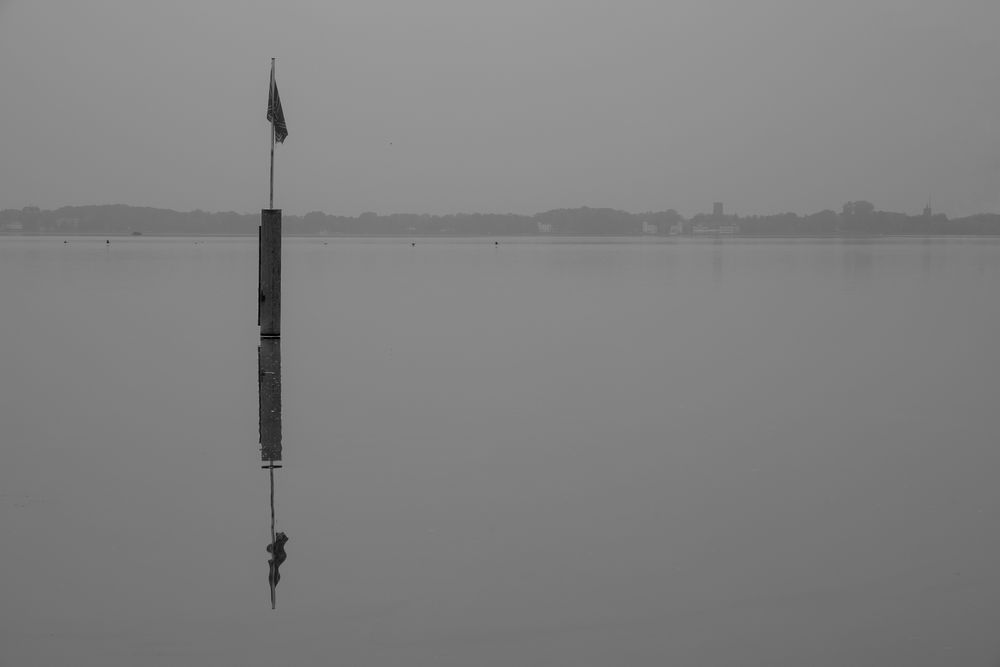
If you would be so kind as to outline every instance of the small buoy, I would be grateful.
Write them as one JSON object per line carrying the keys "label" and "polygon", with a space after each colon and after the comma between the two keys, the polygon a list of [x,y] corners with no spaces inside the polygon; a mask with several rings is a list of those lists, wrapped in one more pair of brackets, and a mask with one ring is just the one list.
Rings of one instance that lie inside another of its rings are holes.
{"label": "small buoy", "polygon": [[106,244],[108,245],[110,244],[110,240],[106,240]]}
{"label": "small buoy", "polygon": [[497,241],[495,241],[495,246],[498,246],[499,244],[499,242]]}
{"label": "small buoy", "polygon": [[411,245],[411,247],[415,247],[416,243],[415,245],[415,242],[412,242]]}

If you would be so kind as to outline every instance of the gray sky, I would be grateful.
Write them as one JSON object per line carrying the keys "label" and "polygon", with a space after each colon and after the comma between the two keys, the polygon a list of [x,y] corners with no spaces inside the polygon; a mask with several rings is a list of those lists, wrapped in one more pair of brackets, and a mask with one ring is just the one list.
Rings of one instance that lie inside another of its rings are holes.
{"label": "gray sky", "polygon": [[269,57],[278,57],[277,78],[291,136],[277,148],[277,205],[290,213],[493,212],[532,213],[556,207],[605,206],[637,212],[674,207],[686,215],[708,210],[716,199],[740,214],[837,209],[847,200],[868,199],[881,209],[918,212],[931,195],[935,209],[953,216],[1000,210],[1000,7],[996,0],[490,0],[343,0],[336,2],[229,0],[0,0],[0,77],[3,127],[0,131],[0,208],[110,203],[189,209],[253,211],[267,204],[268,125],[265,118]]}

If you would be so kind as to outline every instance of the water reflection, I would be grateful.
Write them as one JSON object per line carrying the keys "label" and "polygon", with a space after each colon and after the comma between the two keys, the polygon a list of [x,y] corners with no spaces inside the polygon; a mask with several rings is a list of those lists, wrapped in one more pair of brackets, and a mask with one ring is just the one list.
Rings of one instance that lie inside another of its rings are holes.
{"label": "water reflection", "polygon": [[842,265],[844,275],[848,281],[863,283],[871,280],[873,267],[873,253],[874,245],[877,241],[873,239],[846,239],[841,242],[843,250],[842,257]]}
{"label": "water reflection", "polygon": [[281,394],[281,368],[280,339],[268,338],[261,339],[258,351],[259,412],[259,428],[261,460],[266,464],[261,467],[268,471],[270,484],[271,540],[266,549],[270,557],[268,561],[268,582],[270,590],[272,609],[276,608],[276,587],[280,579],[279,568],[286,558],[285,545],[288,540],[286,533],[276,531],[275,500],[275,470],[281,469],[282,451]]}
{"label": "water reflection", "polygon": [[713,277],[716,284],[721,283],[723,275],[723,243],[722,239],[717,237],[713,240],[712,269]]}

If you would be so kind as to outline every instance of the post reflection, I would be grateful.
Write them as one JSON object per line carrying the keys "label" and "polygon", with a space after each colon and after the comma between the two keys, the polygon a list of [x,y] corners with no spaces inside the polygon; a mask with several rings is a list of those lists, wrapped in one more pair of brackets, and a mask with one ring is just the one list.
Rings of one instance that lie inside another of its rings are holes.
{"label": "post reflection", "polygon": [[259,432],[261,461],[266,464],[261,467],[268,471],[270,487],[270,528],[271,540],[266,549],[270,556],[268,560],[268,580],[270,591],[272,609],[276,609],[276,587],[280,579],[279,568],[286,558],[285,545],[288,540],[286,533],[276,531],[275,500],[275,470],[281,469],[282,453],[281,372],[280,339],[276,338],[261,339],[258,351],[259,415]]}

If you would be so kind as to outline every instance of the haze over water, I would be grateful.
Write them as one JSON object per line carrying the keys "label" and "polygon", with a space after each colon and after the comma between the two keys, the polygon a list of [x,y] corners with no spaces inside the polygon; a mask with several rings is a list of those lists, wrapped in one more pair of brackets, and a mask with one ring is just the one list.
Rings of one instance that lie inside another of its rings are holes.
{"label": "haze over water", "polygon": [[282,351],[284,467],[276,477],[277,526],[290,535],[274,612],[267,587],[268,480],[259,462],[256,310],[257,248],[255,239],[122,239],[0,238],[0,409],[5,457],[0,469],[0,523],[6,544],[0,588],[0,665],[636,665],[994,665],[1000,658],[1000,605],[996,397],[1000,391],[999,243],[986,240],[798,241],[490,240],[285,240]]}

